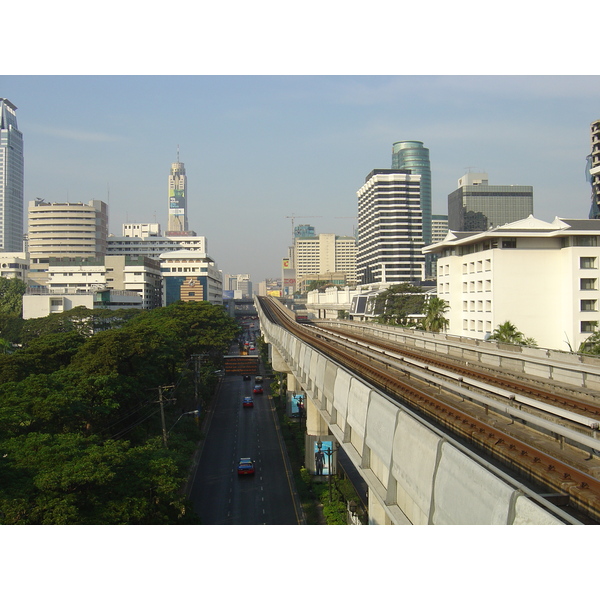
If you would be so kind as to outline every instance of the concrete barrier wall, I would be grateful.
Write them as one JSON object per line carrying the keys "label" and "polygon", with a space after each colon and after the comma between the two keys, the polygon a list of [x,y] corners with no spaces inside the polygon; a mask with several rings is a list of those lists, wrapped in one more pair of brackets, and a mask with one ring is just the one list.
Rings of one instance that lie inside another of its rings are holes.
{"label": "concrete barrier wall", "polygon": [[282,329],[263,319],[261,325],[266,341],[276,345],[276,350],[289,361],[291,371],[299,382],[310,382],[310,389],[305,389],[307,400],[313,403],[369,486],[370,523],[456,524],[561,524],[560,520],[548,510],[524,496],[524,492],[463,451],[456,445],[394,402]]}

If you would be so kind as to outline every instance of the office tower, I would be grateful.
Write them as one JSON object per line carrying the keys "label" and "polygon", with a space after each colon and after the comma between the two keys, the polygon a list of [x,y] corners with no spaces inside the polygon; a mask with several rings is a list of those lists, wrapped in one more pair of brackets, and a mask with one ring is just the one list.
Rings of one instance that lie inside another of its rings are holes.
{"label": "office tower", "polygon": [[184,164],[179,161],[179,150],[177,156],[177,161],[172,164],[168,182],[169,190],[169,202],[167,236],[172,235],[183,234],[188,231],[187,210],[187,179]]}
{"label": "office tower", "polygon": [[29,202],[28,221],[28,240],[31,265],[29,277],[31,285],[45,285],[47,278],[47,272],[50,258],[103,258],[107,253],[108,221],[108,207],[103,201],[93,200],[86,204],[80,203],[51,203],[39,198]]}
{"label": "office tower", "polygon": [[432,236],[431,243],[437,243],[443,241],[446,236],[448,232],[448,215],[432,215]]}
{"label": "office tower", "polygon": [[294,238],[303,237],[314,237],[316,234],[314,226],[307,224],[302,224],[294,227]]}
{"label": "office tower", "polygon": [[24,172],[23,149],[23,137],[18,128],[16,114],[17,107],[5,98],[0,98],[0,248],[6,252],[23,252],[24,200]]}
{"label": "office tower", "polygon": [[410,170],[396,169],[375,169],[366,178],[365,183],[358,191],[358,233],[357,276],[360,284],[416,282],[423,279],[424,272],[424,257],[420,250],[423,246],[422,225],[422,214],[420,206],[420,175],[412,174]]}
{"label": "office tower", "polygon": [[591,185],[591,206],[589,216],[590,219],[596,219],[600,218],[600,119],[591,123],[591,152],[588,158],[588,180]]}
{"label": "office tower", "polygon": [[357,246],[355,237],[338,236],[334,234],[320,234],[315,236],[296,237],[294,251],[297,282],[305,281],[308,277],[312,280],[327,281],[341,285],[356,285],[356,256]]}
{"label": "office tower", "polygon": [[431,170],[429,154],[429,149],[424,147],[423,142],[417,141],[400,141],[393,144],[392,163],[392,169],[410,169],[412,174],[417,174],[421,176],[420,195],[420,203],[423,221],[423,241],[425,245],[431,243],[432,196],[431,193]]}
{"label": "office tower", "polygon": [[467,173],[458,180],[458,189],[448,195],[448,228],[453,231],[482,231],[526,218],[533,214],[533,186],[503,185],[489,185],[487,173]]}

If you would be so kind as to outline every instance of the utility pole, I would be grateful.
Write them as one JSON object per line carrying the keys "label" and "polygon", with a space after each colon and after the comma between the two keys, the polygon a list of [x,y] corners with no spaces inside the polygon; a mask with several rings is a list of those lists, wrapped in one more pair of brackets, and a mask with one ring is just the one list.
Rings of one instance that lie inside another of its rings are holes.
{"label": "utility pole", "polygon": [[159,399],[158,401],[160,405],[161,417],[162,425],[163,443],[165,448],[168,448],[167,436],[166,423],[165,421],[164,406],[165,401],[163,397],[163,389],[167,389],[176,387],[173,384],[168,386],[159,386],[158,391],[159,389]]}

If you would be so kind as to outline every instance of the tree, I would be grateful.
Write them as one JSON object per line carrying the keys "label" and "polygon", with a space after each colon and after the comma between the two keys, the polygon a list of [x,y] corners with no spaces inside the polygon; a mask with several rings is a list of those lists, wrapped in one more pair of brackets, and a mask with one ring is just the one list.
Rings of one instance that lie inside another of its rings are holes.
{"label": "tree", "polygon": [[537,344],[535,340],[530,337],[526,337],[523,333],[518,330],[514,324],[507,320],[498,326],[490,336],[488,339],[501,342],[535,347]]}
{"label": "tree", "polygon": [[420,288],[407,283],[394,285],[378,294],[375,303],[375,312],[378,316],[378,321],[385,324],[399,325],[406,324],[406,320],[409,314],[420,314],[423,309],[425,296]]}
{"label": "tree", "polygon": [[600,355],[600,331],[596,331],[596,332],[590,335],[579,347],[578,352],[581,353],[596,355]]}
{"label": "tree", "polygon": [[8,279],[0,276],[0,313],[12,315],[22,315],[22,299],[27,287],[24,281],[16,278]]}
{"label": "tree", "polygon": [[434,332],[438,332],[444,329],[449,324],[449,320],[444,317],[444,313],[448,310],[449,306],[445,300],[431,296],[426,302],[424,306],[425,317],[423,323],[426,331]]}

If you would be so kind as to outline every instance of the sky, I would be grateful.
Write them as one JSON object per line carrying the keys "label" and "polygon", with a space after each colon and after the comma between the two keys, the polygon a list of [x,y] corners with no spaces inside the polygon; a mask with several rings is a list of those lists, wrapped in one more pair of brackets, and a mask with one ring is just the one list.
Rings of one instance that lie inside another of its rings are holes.
{"label": "sky", "polygon": [[457,181],[467,170],[488,172],[491,185],[532,185],[534,189],[534,216],[544,220],[560,217],[587,218],[590,206],[590,187],[585,177],[586,156],[590,151],[590,122],[600,118],[600,77],[596,76],[315,75],[5,75],[0,77],[0,95],[17,105],[18,125],[24,136],[26,204],[38,197],[50,202],[86,202],[96,199],[109,203],[109,232],[120,236],[123,222],[157,222],[166,230],[169,170],[179,153],[188,177],[188,221],[191,229],[207,238],[208,253],[225,273],[248,273],[255,284],[267,277],[280,277],[280,264],[292,241],[292,225],[309,223],[320,233],[352,235],[357,223],[357,193],[371,169],[391,167],[392,143],[402,140],[420,140],[430,149],[433,214],[447,214],[447,197],[457,186]]}

